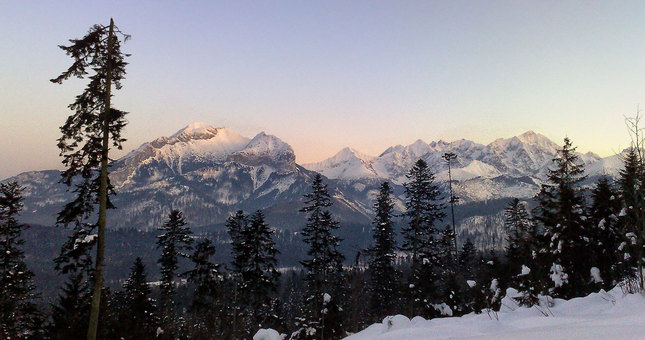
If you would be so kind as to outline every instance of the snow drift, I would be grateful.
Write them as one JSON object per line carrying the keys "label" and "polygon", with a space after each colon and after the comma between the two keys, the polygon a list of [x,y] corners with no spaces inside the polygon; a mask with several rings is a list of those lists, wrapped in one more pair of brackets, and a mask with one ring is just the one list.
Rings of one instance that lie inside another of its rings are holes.
{"label": "snow drift", "polygon": [[438,318],[429,321],[417,316],[411,320],[401,315],[385,318],[383,322],[372,325],[360,332],[346,338],[346,340],[375,340],[458,339],[521,339],[525,340],[538,339],[645,339],[645,296],[638,294],[624,294],[619,287],[608,292],[602,291],[583,297],[569,300],[555,299],[553,307],[520,307],[508,296],[513,296],[514,290],[510,288],[500,311],[496,315],[484,313],[478,315],[473,313],[460,317]]}

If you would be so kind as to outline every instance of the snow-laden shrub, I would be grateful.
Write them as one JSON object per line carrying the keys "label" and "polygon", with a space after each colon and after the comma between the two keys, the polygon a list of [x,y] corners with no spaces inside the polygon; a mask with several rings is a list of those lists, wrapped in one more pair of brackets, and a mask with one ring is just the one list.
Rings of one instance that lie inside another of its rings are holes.
{"label": "snow-laden shrub", "polygon": [[282,340],[286,338],[286,335],[281,335],[280,333],[273,329],[261,329],[257,331],[257,333],[253,336],[253,340]]}

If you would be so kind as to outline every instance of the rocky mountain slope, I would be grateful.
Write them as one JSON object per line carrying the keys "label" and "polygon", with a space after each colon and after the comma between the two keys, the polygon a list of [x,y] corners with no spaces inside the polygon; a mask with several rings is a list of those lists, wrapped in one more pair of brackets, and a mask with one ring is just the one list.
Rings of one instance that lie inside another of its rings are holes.
{"label": "rocky mountain slope", "polygon": [[[114,201],[119,211],[110,220],[110,227],[146,230],[158,227],[172,208],[182,209],[192,226],[221,225],[229,214],[239,209],[250,211],[263,208],[271,225],[284,229],[298,229],[304,224],[304,215],[298,212],[315,171],[325,176],[334,200],[334,213],[344,223],[369,224],[373,202],[379,185],[384,179],[392,182],[398,211],[403,209],[403,184],[406,180],[405,175],[414,162],[420,158],[428,162],[442,188],[447,189],[448,170],[442,156],[446,151],[458,155],[451,172],[456,194],[461,200],[456,213],[461,221],[461,236],[476,238],[480,234],[486,234],[501,242],[500,210],[504,199],[511,197],[530,198],[536,193],[559,146],[544,136],[531,131],[515,137],[500,139],[485,145],[463,139],[452,142],[439,141],[429,143],[419,140],[410,145],[390,147],[378,156],[369,156],[347,147],[331,158],[318,163],[298,165],[292,148],[277,137],[262,132],[252,138],[245,137],[227,128],[217,128],[201,123],[192,123],[171,136],[158,138],[141,146],[112,163],[111,178],[117,193]],[[59,172],[51,170],[27,172],[6,180],[16,180],[26,187],[23,221],[52,226],[57,211],[72,197],[58,181]],[[622,165],[620,154],[604,158],[588,153],[581,154],[591,178],[605,173],[614,175]],[[480,203],[490,202],[499,202],[487,208]]]}

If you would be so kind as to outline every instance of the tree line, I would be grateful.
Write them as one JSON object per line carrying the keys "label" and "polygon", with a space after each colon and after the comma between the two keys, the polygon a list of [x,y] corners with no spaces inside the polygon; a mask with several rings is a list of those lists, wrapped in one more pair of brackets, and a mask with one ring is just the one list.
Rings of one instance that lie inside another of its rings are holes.
{"label": "tree line", "polygon": [[[129,277],[118,292],[103,287],[97,337],[103,339],[249,339],[261,328],[274,328],[294,339],[337,339],[396,314],[429,318],[487,312],[494,316],[508,287],[518,306],[548,306],[554,298],[571,298],[620,285],[627,292],[643,291],[642,250],[643,246],[641,185],[645,170],[637,151],[633,148],[627,153],[618,180],[602,175],[590,190],[583,186],[584,166],[566,138],[535,198],[536,206],[532,209],[518,199],[511,200],[505,212],[508,245],[503,253],[478,251],[469,240],[456,250],[452,226],[443,224],[445,201],[426,162],[419,159],[408,172],[405,186],[405,208],[402,214],[396,214],[390,184],[384,181],[375,200],[372,228],[373,244],[354,261],[347,261],[338,249],[342,241],[337,235],[340,224],[330,211],[332,200],[321,175],[315,175],[301,211],[307,214],[307,222],[300,233],[308,251],[299,268],[279,271],[273,228],[269,227],[261,210],[248,214],[240,210],[230,216],[226,224],[231,244],[231,263],[213,263],[211,259],[217,250],[209,238],[192,234],[181,211],[173,210],[159,230],[156,246],[162,251],[158,261],[161,273],[159,281],[150,282],[140,258],[134,260]],[[8,338],[63,339],[84,338],[88,326],[94,276],[90,248],[81,246],[94,241],[93,235],[87,236],[71,249],[80,262],[71,267],[55,265],[68,277],[57,300],[48,311],[39,309],[34,302],[36,295],[21,247],[20,233],[25,227],[17,219],[22,206],[21,187],[16,183],[4,183],[0,189],[2,280],[2,334]],[[400,217],[406,224],[398,231],[393,220]],[[188,270],[179,272],[179,261],[186,261]],[[67,242],[60,253],[70,254]]]}

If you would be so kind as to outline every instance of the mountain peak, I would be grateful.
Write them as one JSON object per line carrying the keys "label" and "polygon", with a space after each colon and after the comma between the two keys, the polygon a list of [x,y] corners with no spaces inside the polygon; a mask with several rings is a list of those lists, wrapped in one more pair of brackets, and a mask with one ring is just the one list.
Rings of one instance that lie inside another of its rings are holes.
{"label": "mountain peak", "polygon": [[221,132],[224,134],[228,134],[232,131],[230,129],[222,127],[220,128],[216,128],[208,124],[201,122],[193,122],[178,131],[174,134],[169,137],[169,140],[172,140],[184,142],[191,140],[198,140],[209,139],[217,135]]}
{"label": "mountain peak", "polygon": [[372,159],[373,157],[364,154],[350,147],[346,147],[341,150],[335,155],[334,154],[333,158],[340,161],[341,160],[348,160],[352,158],[355,158],[364,161],[368,161]]}
{"label": "mountain peak", "polygon": [[273,165],[282,164],[293,166],[295,159],[295,155],[291,146],[274,135],[267,134],[263,131],[255,136],[246,146],[244,149],[231,155],[228,159],[249,164],[259,164],[263,162],[273,163]]}
{"label": "mountain peak", "polygon": [[545,136],[541,134],[535,132],[531,130],[528,131],[523,133],[517,136],[518,139],[522,142],[527,144],[531,144],[535,145],[539,144],[543,144],[547,143],[550,144],[553,142]]}

